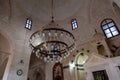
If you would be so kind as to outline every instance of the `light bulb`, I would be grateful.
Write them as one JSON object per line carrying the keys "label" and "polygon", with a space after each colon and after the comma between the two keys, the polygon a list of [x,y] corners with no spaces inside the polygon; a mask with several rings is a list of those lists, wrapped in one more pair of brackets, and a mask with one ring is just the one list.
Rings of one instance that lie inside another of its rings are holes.
{"label": "light bulb", "polygon": [[43,33],[43,38],[45,35],[45,33]]}
{"label": "light bulb", "polygon": [[51,36],[51,33],[49,31],[48,35]]}

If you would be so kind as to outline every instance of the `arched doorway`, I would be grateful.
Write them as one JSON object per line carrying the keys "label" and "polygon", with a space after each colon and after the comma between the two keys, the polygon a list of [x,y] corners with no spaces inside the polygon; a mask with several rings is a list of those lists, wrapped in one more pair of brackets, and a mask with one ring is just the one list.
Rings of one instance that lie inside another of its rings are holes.
{"label": "arched doorway", "polygon": [[75,59],[75,63],[76,67],[75,71],[76,69],[75,74],[76,80],[86,80],[86,73],[84,69],[84,64],[87,59],[88,59],[88,55],[86,53],[80,52],[76,55]]}

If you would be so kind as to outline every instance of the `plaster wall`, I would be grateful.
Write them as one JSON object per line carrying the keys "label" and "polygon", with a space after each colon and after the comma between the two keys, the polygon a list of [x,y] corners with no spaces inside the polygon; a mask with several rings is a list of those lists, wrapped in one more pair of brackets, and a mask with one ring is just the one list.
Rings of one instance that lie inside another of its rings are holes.
{"label": "plaster wall", "polygon": [[[100,57],[101,56],[97,56],[96,60],[99,59],[97,62],[95,62],[93,66],[93,62],[91,66],[90,64],[91,62],[87,61],[89,62],[85,63],[85,69],[87,72],[87,80],[94,80],[93,76],[93,72],[95,71],[106,70],[109,80],[119,80],[120,79],[118,67],[117,65],[119,65],[119,62],[115,62],[118,61],[120,57],[114,58],[108,58],[106,59],[102,58],[100,59]],[[92,56],[91,59],[93,58]],[[101,60],[102,61],[98,61],[100,60]]]}

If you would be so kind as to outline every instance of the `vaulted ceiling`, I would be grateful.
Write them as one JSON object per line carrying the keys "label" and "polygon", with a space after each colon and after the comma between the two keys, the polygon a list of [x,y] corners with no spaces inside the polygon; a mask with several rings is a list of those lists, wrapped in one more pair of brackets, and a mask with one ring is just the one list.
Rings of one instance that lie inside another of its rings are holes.
{"label": "vaulted ceiling", "polygon": [[[113,10],[112,5],[112,0],[91,0],[53,0],[54,1],[54,13],[55,21],[63,28],[69,31],[74,35],[76,39],[77,45],[78,46],[85,43],[90,40],[95,33],[95,31],[93,30],[97,29],[97,31],[103,34],[103,33],[100,26],[101,21],[106,18],[110,18],[108,17],[115,19]],[[8,23],[11,27],[12,28],[11,31],[10,30],[11,29],[6,28],[6,30],[9,30],[8,33],[9,34],[12,30],[13,29],[15,34],[14,37],[19,36],[17,39],[23,39],[23,35],[21,34],[25,33],[24,30],[25,29],[24,27],[26,18],[31,18],[33,21],[32,29],[29,33],[29,35],[28,39],[32,33],[39,29],[43,27],[51,21],[51,2],[52,0],[8,0],[1,0],[0,3],[0,20],[3,22]],[[76,18],[78,23],[78,29],[74,30],[72,30],[71,25],[71,19],[74,19],[72,18]],[[120,0],[113,0],[119,5]],[[18,32],[18,30],[21,30],[21,32]],[[10,21],[10,25],[9,23]]]}
{"label": "vaulted ceiling", "polygon": [[[31,0],[17,0],[16,2],[17,6],[18,6],[23,9],[23,10],[31,15],[35,15],[33,16],[40,18],[42,20],[50,20],[51,14],[51,10],[52,6],[51,8],[52,4],[52,0],[35,0],[37,1]],[[84,1],[86,0],[73,0],[75,1],[71,0],[60,0],[56,1],[58,0],[53,0],[53,8],[54,6],[53,10],[55,19],[60,20],[66,19],[67,18],[75,14],[78,10],[82,9],[85,4],[85,2],[88,0]]]}

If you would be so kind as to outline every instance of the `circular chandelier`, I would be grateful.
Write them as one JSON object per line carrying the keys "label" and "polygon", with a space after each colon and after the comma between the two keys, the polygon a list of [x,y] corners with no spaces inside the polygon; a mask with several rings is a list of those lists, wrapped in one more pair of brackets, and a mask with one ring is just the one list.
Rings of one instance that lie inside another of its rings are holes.
{"label": "circular chandelier", "polygon": [[32,34],[29,41],[30,43],[30,45],[32,49],[32,53],[35,53],[38,58],[45,59],[43,60],[47,62],[52,61],[60,61],[64,58],[65,58],[70,55],[70,54],[75,48],[75,39],[73,35],[73,34],[68,31],[63,29],[57,28],[55,27],[61,27],[57,24],[52,20],[53,21],[49,22],[51,23],[46,26],[48,28],[44,28],[40,30],[39,30]]}

